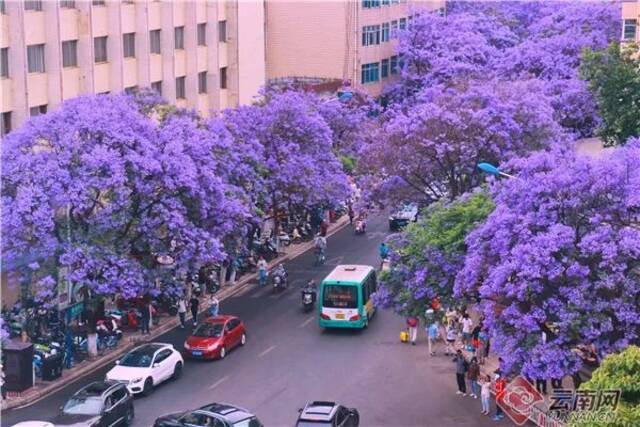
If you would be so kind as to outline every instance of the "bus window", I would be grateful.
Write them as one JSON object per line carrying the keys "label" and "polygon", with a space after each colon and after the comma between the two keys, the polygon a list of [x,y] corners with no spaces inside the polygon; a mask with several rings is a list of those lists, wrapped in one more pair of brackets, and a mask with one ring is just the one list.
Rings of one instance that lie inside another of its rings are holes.
{"label": "bus window", "polygon": [[362,295],[363,299],[362,300],[362,304],[366,304],[369,299],[370,295],[370,280],[368,279],[363,283],[362,290]]}
{"label": "bus window", "polygon": [[358,289],[356,286],[340,285],[324,285],[323,302],[323,307],[332,308],[358,308]]}

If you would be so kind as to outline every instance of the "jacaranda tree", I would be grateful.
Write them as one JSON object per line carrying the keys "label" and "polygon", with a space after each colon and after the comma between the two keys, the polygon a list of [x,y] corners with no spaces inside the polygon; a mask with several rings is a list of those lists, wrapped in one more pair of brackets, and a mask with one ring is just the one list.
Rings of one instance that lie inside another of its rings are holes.
{"label": "jacaranda tree", "polygon": [[484,223],[470,234],[466,241],[468,250],[464,266],[456,280],[456,292],[459,297],[480,298],[486,325],[495,337],[492,346],[504,360],[506,369],[520,370],[531,378],[559,378],[580,369],[582,362],[573,350],[577,345],[594,343],[601,356],[622,350],[640,339],[640,143],[636,140],[598,160],[575,156],[570,149],[563,152],[541,153],[512,162],[507,168],[517,177],[493,183],[492,192],[496,207]]}
{"label": "jacaranda tree", "polygon": [[[58,282],[64,280],[83,284],[96,294],[121,294],[126,297],[162,291],[155,283],[167,271],[158,262],[158,255],[172,261],[172,271],[193,271],[204,263],[221,260],[223,256],[221,238],[236,228],[238,221],[247,215],[247,210],[235,187],[227,184],[217,173],[220,166],[212,153],[217,142],[215,137],[208,137],[189,120],[175,116],[158,123],[140,112],[139,106],[128,96],[82,96],[66,102],[56,111],[31,120],[5,138],[2,145],[3,163],[2,173],[3,267],[23,270],[25,279],[32,278],[38,291],[37,299],[45,300],[53,296]],[[29,254],[28,264],[24,265],[25,254]]]}

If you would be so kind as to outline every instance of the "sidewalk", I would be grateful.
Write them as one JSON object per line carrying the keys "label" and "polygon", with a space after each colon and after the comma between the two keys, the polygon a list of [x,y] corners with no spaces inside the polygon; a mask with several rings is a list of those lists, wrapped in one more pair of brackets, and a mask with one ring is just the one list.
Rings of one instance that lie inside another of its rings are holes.
{"label": "sidewalk", "polygon": [[[165,316],[158,317],[158,324],[153,327],[148,335],[143,335],[139,332],[125,332],[117,347],[94,358],[88,358],[77,364],[71,369],[63,369],[61,377],[53,381],[43,381],[36,379],[35,385],[22,393],[8,392],[6,399],[2,401],[1,409],[6,410],[34,403],[52,393],[80,379],[90,372],[103,367],[113,362],[139,343],[152,341],[159,336],[179,326],[179,320],[177,316]],[[257,273],[243,275],[233,286],[229,285],[224,287],[216,293],[216,297],[221,302],[256,284]],[[280,263],[297,257],[313,247],[313,241],[296,244],[284,248],[284,253],[269,263],[269,269]],[[331,236],[346,226],[349,222],[348,217],[344,215],[329,226],[327,236]],[[201,298],[201,312],[204,312],[208,305],[207,294]]]}

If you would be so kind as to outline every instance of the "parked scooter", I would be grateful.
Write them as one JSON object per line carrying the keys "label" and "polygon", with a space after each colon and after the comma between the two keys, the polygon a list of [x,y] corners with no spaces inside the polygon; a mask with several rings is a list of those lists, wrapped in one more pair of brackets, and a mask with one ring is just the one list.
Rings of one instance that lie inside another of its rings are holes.
{"label": "parked scooter", "polygon": [[284,290],[288,287],[288,275],[286,270],[283,264],[279,264],[271,273],[273,288],[273,293]]}
{"label": "parked scooter", "polygon": [[311,311],[314,307],[315,302],[316,298],[316,289],[314,281],[310,280],[302,289],[302,302],[304,311],[307,312]]}
{"label": "parked scooter", "polygon": [[355,234],[364,234],[366,231],[366,221],[364,217],[359,217],[355,222]]}

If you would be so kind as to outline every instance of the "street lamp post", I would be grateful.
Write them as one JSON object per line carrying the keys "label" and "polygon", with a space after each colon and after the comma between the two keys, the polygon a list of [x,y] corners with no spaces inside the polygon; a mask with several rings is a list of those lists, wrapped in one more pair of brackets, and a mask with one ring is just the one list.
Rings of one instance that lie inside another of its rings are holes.
{"label": "street lamp post", "polygon": [[500,171],[499,168],[489,163],[483,162],[482,163],[478,163],[477,167],[482,171],[488,174],[496,176],[502,176],[510,178],[515,178],[515,176],[505,173]]}

